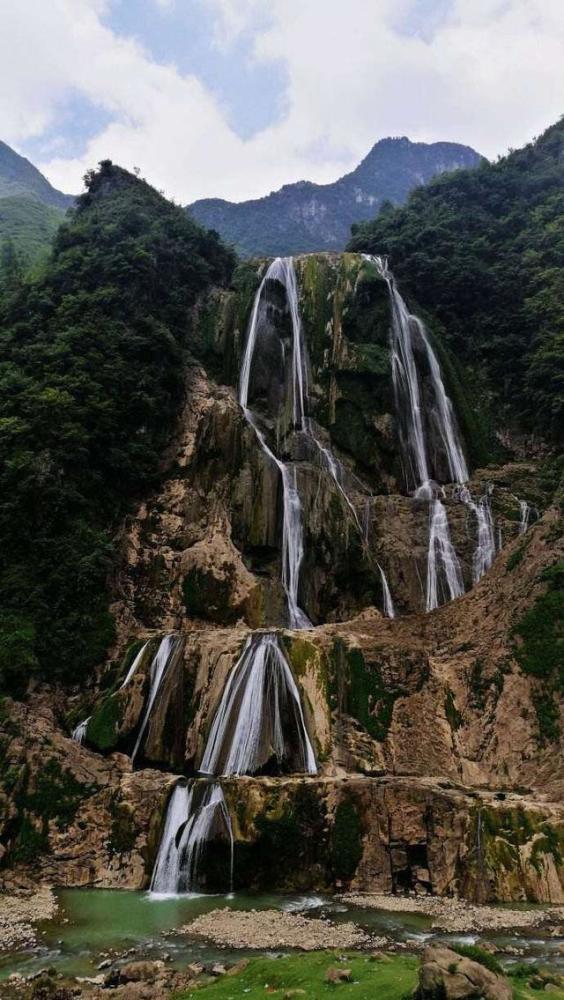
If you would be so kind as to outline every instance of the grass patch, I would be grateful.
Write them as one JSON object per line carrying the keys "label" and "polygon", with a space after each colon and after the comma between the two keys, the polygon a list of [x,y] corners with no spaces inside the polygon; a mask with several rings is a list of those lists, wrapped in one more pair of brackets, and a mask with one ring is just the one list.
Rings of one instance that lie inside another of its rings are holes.
{"label": "grass patch", "polygon": [[494,955],[474,945],[453,944],[449,946],[453,951],[462,956],[480,964],[492,972],[498,974],[503,974],[503,968]]}
{"label": "grass patch", "polygon": [[[341,998],[355,998],[359,1000],[398,1000],[413,991],[417,982],[418,959],[414,956],[388,956],[380,962],[371,961],[367,955],[347,954],[345,962],[339,962],[335,954],[327,952],[315,952],[307,955],[293,955],[277,959],[261,958],[252,959],[248,967],[237,976],[221,978],[207,986],[177,994],[177,1000],[187,1000],[192,997],[201,996],[208,1000],[233,1000],[240,997],[246,1000],[262,1000],[271,993],[283,997],[284,993],[291,990],[305,990],[305,998],[322,998],[337,995]],[[325,971],[332,966],[351,969],[352,982],[335,985],[325,982]]]}

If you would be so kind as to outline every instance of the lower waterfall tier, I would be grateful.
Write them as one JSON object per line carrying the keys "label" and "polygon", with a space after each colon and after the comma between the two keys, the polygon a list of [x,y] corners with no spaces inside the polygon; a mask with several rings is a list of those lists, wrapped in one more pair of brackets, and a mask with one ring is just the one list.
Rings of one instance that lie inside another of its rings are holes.
{"label": "lower waterfall tier", "polygon": [[[324,625],[306,633],[279,630],[276,634],[290,665],[319,767],[319,774],[220,778],[234,843],[234,887],[296,889],[349,886],[367,891],[415,886],[441,894],[460,893],[475,899],[561,900],[563,896],[564,817],[560,760],[551,743],[537,676],[528,670],[534,648],[517,642],[535,607],[545,624],[552,599],[550,568],[560,547],[556,512],[550,512],[510,544],[472,592],[429,615],[388,619],[373,609],[345,623]],[[2,752],[7,763],[0,831],[4,880],[41,877],[58,884],[148,888],[163,837],[169,800],[179,780],[199,789],[210,788],[208,781],[194,776],[227,681],[249,638],[249,629],[242,626],[183,631],[181,653],[175,643],[147,721],[142,744],[132,766],[131,758],[151,691],[151,666],[164,640],[161,634],[141,636],[128,650],[120,667],[113,666],[108,693],[83,694],[68,701],[65,732],[58,721],[65,709],[59,693],[38,689],[25,703],[9,702],[2,723]],[[222,833],[212,885],[228,890],[229,849]],[[90,716],[82,745],[69,737],[79,721]]]}

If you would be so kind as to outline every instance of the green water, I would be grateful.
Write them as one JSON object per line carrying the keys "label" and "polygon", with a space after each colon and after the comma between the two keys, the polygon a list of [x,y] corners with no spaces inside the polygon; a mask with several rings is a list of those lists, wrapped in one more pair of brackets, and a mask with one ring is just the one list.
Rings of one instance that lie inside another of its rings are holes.
{"label": "green water", "polygon": [[[235,960],[245,953],[192,940],[185,934],[178,934],[179,929],[200,914],[225,906],[234,909],[279,909],[304,912],[313,916],[325,915],[335,922],[352,921],[374,934],[409,943],[420,943],[432,937],[429,918],[418,914],[394,913],[346,906],[331,898],[314,895],[308,896],[253,895],[182,897],[155,899],[143,892],[95,889],[71,889],[58,892],[59,911],[55,920],[39,925],[38,945],[34,949],[0,955],[0,980],[16,970],[26,975],[38,969],[51,966],[68,975],[91,976],[98,974],[98,966],[106,957],[115,960],[131,950],[131,957],[161,958],[166,954],[172,966],[181,967],[194,960],[206,962]],[[542,939],[536,931],[519,937],[489,936],[503,948],[519,947],[525,951],[525,959],[540,959],[552,965],[561,964],[557,952],[562,939]],[[480,939],[477,935],[459,937],[455,939],[473,942]]]}

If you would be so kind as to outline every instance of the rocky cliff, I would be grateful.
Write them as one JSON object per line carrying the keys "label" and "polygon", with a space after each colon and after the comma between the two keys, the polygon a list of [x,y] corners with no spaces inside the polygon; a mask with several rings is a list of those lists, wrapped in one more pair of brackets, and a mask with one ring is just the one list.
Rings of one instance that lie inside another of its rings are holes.
{"label": "rocky cliff", "polygon": [[[295,679],[320,768],[314,777],[272,771],[222,782],[235,840],[235,887],[283,889],[346,886],[362,890],[417,890],[489,900],[521,899],[563,901],[564,824],[557,673],[545,669],[561,640],[550,608],[564,547],[561,520],[534,457],[516,459],[500,445],[485,468],[474,467],[468,488],[478,497],[487,490],[500,551],[488,572],[472,587],[477,526],[471,510],[451,486],[430,421],[429,438],[467,594],[427,615],[423,613],[430,505],[407,494],[397,438],[389,353],[390,304],[386,284],[360,256],[315,254],[295,259],[304,335],[310,361],[311,420],[320,446],[330,448],[340,469],[337,480],[301,434],[288,435],[289,319],[282,288],[270,287],[263,347],[252,382],[253,404],[272,448],[290,448],[303,510],[304,552],[299,597],[315,627],[306,631],[288,630],[281,574],[281,480],[238,404],[236,388],[251,304],[267,265],[261,261],[239,267],[232,291],[213,291],[200,300],[192,316],[191,354],[186,363],[185,401],[174,438],[163,458],[161,486],[124,520],[118,541],[121,557],[113,582],[117,645],[85,690],[36,690],[25,704],[4,702],[1,840],[6,881],[36,871],[61,884],[143,887],[149,884],[170,791],[180,777],[196,776],[225,684],[251,630],[276,627]],[[173,632],[183,639],[156,695],[135,761],[131,760],[154,681],[150,671],[160,635]],[[470,461],[478,453],[469,394],[452,363],[447,376]],[[224,877],[225,845],[219,842],[217,863],[209,866],[207,889],[216,890]],[[385,618],[380,565],[385,571],[398,615]],[[89,717],[84,745],[69,739],[76,722]],[[524,533],[521,499],[536,511]],[[539,623],[548,644],[543,654],[535,645]],[[135,674],[123,684],[137,654]]]}

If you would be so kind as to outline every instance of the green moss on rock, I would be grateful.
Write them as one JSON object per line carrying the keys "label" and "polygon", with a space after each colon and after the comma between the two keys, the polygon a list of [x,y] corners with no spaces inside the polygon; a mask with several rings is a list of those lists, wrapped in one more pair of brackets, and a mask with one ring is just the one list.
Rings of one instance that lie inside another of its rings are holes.
{"label": "green moss on rock", "polygon": [[375,740],[382,741],[386,739],[391,722],[395,700],[400,696],[401,690],[388,688],[384,681],[380,664],[367,664],[361,650],[356,647],[346,648],[342,640],[336,639],[334,646],[334,661],[337,674],[345,668],[346,676],[337,679],[339,694],[340,710],[356,719]]}
{"label": "green moss on rock", "polygon": [[194,568],[187,573],[183,581],[182,590],[187,613],[193,616],[224,623],[232,622],[237,616],[235,610],[230,607],[231,589],[231,583],[227,576],[220,578],[210,572],[206,572],[198,568]]}
{"label": "green moss on rock", "polygon": [[117,745],[119,728],[122,718],[123,710],[120,698],[110,695],[102,701],[100,706],[92,716],[87,726],[86,741],[102,752],[114,749]]}
{"label": "green moss on rock", "polygon": [[564,562],[559,562],[543,572],[541,578],[548,586],[547,591],[541,595],[513,628],[513,653],[522,670],[527,674],[537,679],[539,683],[532,696],[537,716],[539,731],[539,742],[543,744],[557,739],[560,732],[559,713],[555,698],[564,693]]}

